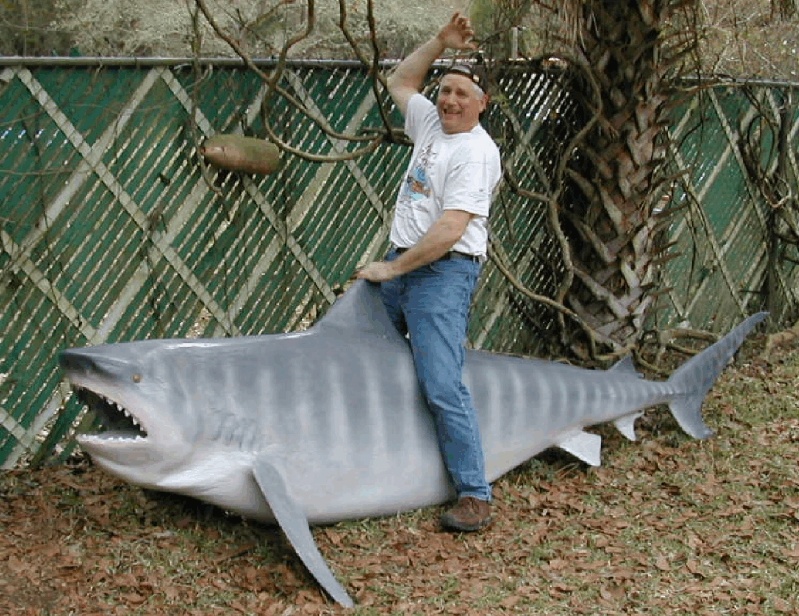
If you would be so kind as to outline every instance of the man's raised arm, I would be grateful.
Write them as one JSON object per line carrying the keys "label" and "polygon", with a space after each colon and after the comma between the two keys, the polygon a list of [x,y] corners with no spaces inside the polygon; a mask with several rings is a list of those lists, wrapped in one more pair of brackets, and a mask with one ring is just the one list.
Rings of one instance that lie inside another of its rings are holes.
{"label": "man's raised arm", "polygon": [[460,50],[473,50],[476,46],[472,40],[474,33],[468,18],[456,12],[447,24],[433,37],[419,47],[399,64],[388,78],[388,88],[393,100],[403,115],[405,115],[409,99],[416,93],[421,91],[427,73],[433,63],[445,49],[450,48]]}

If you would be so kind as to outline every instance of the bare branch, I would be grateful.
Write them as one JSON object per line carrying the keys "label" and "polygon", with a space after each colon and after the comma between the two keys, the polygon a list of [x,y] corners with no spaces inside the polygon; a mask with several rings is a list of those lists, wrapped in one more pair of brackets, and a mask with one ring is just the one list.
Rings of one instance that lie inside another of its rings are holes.
{"label": "bare branch", "polygon": [[[199,153],[201,142],[201,138],[199,128],[196,119],[198,108],[197,102],[199,85],[203,79],[200,78],[201,68],[198,61],[202,39],[202,35],[199,23],[199,10],[190,11],[191,15],[193,32],[192,47],[194,61],[192,68],[196,78],[195,78],[192,90],[190,121],[190,128],[194,144],[195,152]],[[204,182],[212,192],[220,196],[222,194],[219,188],[213,182],[209,168],[203,156],[197,156],[199,161],[201,174]]]}
{"label": "bare branch", "polygon": [[[286,40],[278,57],[276,66],[270,76],[254,63],[251,57],[235,39],[226,33],[213,16],[207,6],[206,0],[195,0],[196,4],[215,33],[230,46],[243,61],[247,67],[260,77],[267,84],[267,90],[261,105],[262,117],[268,137],[282,150],[312,162],[336,162],[354,159],[374,151],[383,140],[385,136],[381,133],[369,135],[352,135],[340,133],[332,129],[326,119],[313,112],[293,95],[279,85],[284,74],[288,55],[292,47],[308,37],[312,33],[315,22],[315,0],[309,0],[307,12],[307,25],[303,32],[298,33]],[[316,124],[324,134],[334,139],[352,142],[364,142],[368,144],[363,147],[337,156],[324,156],[312,154],[290,145],[278,136],[267,116],[267,109],[277,93]]]}

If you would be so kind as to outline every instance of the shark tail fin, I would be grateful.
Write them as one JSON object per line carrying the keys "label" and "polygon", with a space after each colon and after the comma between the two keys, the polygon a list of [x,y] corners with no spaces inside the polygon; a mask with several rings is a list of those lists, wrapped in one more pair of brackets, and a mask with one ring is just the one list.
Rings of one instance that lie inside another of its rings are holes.
{"label": "shark tail fin", "polygon": [[767,316],[768,312],[761,312],[749,317],[718,341],[685,363],[667,381],[677,392],[668,404],[672,414],[682,429],[693,438],[703,439],[712,436],[713,432],[705,423],[701,414],[701,406],[706,395],[749,333]]}

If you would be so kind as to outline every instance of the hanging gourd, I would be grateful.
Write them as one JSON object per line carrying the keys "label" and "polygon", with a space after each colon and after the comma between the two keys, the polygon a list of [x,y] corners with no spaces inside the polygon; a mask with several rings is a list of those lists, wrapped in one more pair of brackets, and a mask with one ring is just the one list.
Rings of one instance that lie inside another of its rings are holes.
{"label": "hanging gourd", "polygon": [[280,169],[281,165],[279,148],[274,144],[262,139],[240,135],[218,134],[207,139],[199,148],[199,152],[211,165],[226,170],[257,174],[270,174]]}

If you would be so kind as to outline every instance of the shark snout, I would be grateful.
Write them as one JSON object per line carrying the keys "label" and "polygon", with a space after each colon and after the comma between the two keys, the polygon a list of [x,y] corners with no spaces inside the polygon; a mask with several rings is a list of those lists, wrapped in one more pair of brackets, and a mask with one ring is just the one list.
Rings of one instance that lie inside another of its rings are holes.
{"label": "shark snout", "polygon": [[58,355],[58,360],[61,368],[68,372],[77,373],[90,373],[99,371],[97,363],[90,353],[86,351],[78,349],[61,350]]}
{"label": "shark snout", "polygon": [[69,376],[90,376],[114,378],[118,379],[126,376],[132,371],[129,362],[104,355],[97,347],[90,347],[83,349],[70,349],[59,351],[58,360],[61,367]]}

